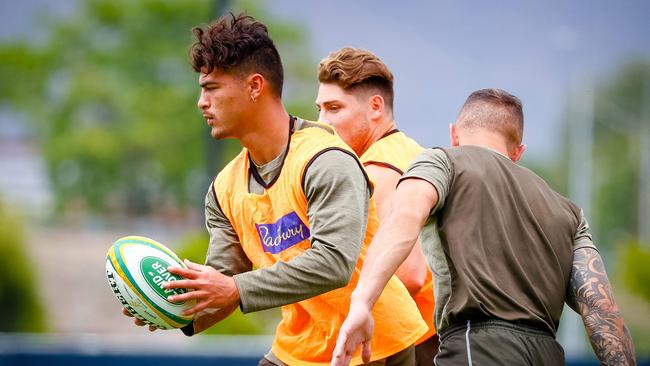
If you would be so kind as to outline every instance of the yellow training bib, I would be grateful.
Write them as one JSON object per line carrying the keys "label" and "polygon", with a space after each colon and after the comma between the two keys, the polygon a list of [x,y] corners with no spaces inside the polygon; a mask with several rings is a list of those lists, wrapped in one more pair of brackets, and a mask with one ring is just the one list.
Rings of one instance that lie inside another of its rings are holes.
{"label": "yellow training bib", "polygon": [[[323,152],[334,149],[356,156],[329,126],[309,121],[314,126],[301,129],[292,133],[283,167],[277,179],[260,194],[248,193],[250,160],[246,148],[219,173],[214,183],[217,198],[224,215],[228,218],[237,234],[244,251],[253,264],[260,268],[268,267],[279,261],[289,261],[311,248],[309,220],[307,213],[307,199],[303,189],[304,175],[311,162]],[[272,351],[277,358],[290,365],[329,365],[341,324],[348,313],[351,293],[357,283],[362,263],[368,245],[379,224],[373,202],[369,210],[366,233],[358,262],[348,285],[312,298],[282,307],[282,319],[276,330]],[[417,312],[416,305],[401,282],[393,275],[374,308],[375,332],[372,340],[373,360],[383,359],[402,350],[411,345],[426,332],[427,327]],[[352,365],[363,364],[358,354],[352,361]]]}

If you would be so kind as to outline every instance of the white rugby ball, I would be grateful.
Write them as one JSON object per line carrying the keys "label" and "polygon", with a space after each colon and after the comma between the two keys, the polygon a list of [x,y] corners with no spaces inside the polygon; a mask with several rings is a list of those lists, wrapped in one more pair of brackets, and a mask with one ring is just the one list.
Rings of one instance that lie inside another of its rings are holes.
{"label": "white rugby ball", "polygon": [[112,245],[107,254],[106,265],[106,274],[110,288],[123,307],[127,309],[130,313],[145,323],[161,329],[167,329],[180,328],[190,323],[194,316],[183,316],[182,312],[194,306],[195,300],[175,303],[167,300],[168,296],[185,293],[185,289],[163,289],[162,282],[178,280],[182,278],[167,271],[168,266],[187,268],[185,264],[169,249],[163,245],[149,238],[137,236],[128,236],[119,239]]}

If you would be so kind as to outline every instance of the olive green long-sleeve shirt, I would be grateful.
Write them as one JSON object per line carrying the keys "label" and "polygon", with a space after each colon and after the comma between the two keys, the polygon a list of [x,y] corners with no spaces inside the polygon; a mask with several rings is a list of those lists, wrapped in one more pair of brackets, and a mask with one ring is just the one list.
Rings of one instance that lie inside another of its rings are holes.
{"label": "olive green long-sleeve shirt", "polygon": [[[252,312],[297,302],[346,285],[357,261],[365,234],[370,193],[368,182],[359,164],[353,157],[339,150],[330,150],[317,157],[309,167],[306,173],[304,183],[312,246],[306,252],[287,262],[279,262],[270,267],[255,270],[241,247],[239,239],[232,225],[221,210],[211,187],[206,196],[205,204],[206,226],[210,234],[210,241],[206,260],[206,264],[229,276],[233,276],[241,298],[241,308],[243,312]],[[284,152],[269,163],[255,167],[264,181],[269,182],[281,172]],[[249,179],[249,193],[262,193],[264,189],[255,179]],[[306,121],[297,119],[296,130],[313,125]]]}

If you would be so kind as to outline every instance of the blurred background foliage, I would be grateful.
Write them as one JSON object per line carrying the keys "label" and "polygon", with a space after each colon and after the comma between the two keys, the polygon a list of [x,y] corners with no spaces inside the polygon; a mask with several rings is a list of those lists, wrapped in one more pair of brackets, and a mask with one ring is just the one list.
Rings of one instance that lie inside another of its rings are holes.
{"label": "blurred background foliage", "polygon": [[[140,217],[167,210],[183,212],[200,211],[210,179],[242,148],[235,140],[213,141],[196,105],[198,94],[197,76],[188,63],[188,48],[193,39],[190,28],[208,22],[230,9],[245,9],[247,13],[264,20],[282,56],[286,74],[284,96],[289,113],[312,119],[316,116],[313,102],[317,86],[315,61],[306,56],[311,54],[301,29],[288,21],[269,18],[259,4],[252,1],[218,1],[200,0],[188,2],[159,0],[130,1],[126,0],[88,0],[80,3],[76,13],[63,21],[44,15],[40,19],[47,31],[47,38],[34,42],[22,40],[0,45],[0,78],[7,87],[0,88],[0,105],[25,116],[45,162],[55,201],[54,219],[67,213],[105,217]],[[11,331],[44,331],[32,277],[19,265],[25,257],[19,224],[14,226],[16,219],[1,212],[0,227],[6,232],[0,240],[0,271],[8,271],[0,291],[0,307],[5,318],[2,328]],[[208,333],[241,334],[272,333],[277,313],[272,311],[244,316],[238,312],[212,329]],[[189,238],[181,253],[199,263],[204,262],[207,239],[206,234]],[[18,293],[24,299],[20,302],[8,293]]]}
{"label": "blurred background foliage", "polygon": [[633,240],[625,243],[618,243],[616,270],[612,279],[615,295],[625,319],[626,323],[632,334],[637,354],[646,357],[650,354],[650,320],[647,316],[650,312],[650,260],[650,242],[641,242]]}
{"label": "blurred background foliage", "polygon": [[622,252],[623,264],[622,272],[625,281],[630,288],[632,290],[647,301],[650,302],[650,278],[650,247],[647,242],[645,245],[635,242],[630,242]]}
{"label": "blurred background foliage", "polygon": [[647,198],[650,193],[647,180],[642,174],[648,174],[647,167],[642,166],[644,162],[643,154],[647,155],[650,148],[649,141],[644,142],[650,126],[650,62],[632,62],[624,65],[612,75],[606,77],[596,84],[593,100],[593,143],[592,156],[594,169],[592,178],[593,192],[590,225],[599,245],[610,251],[614,245],[626,243],[639,236],[650,222],[638,219],[643,215],[645,219],[650,220],[642,211],[640,206],[650,203]]}
{"label": "blurred background foliage", "polygon": [[[614,251],[619,244],[624,245],[632,240],[641,240],[644,222],[639,218],[642,213],[641,206],[650,193],[647,188],[642,188],[644,170],[641,165],[644,151],[650,149],[643,141],[645,130],[650,124],[650,62],[637,61],[624,64],[611,75],[607,75],[593,85],[593,92],[588,97],[590,122],[592,131],[578,129],[577,134],[592,136],[586,147],[588,150],[586,158],[592,161],[581,161],[580,165],[588,164],[592,165],[590,177],[580,177],[579,181],[586,182],[590,187],[590,208],[587,219],[596,244],[607,253]],[[571,166],[571,150],[576,140],[576,130],[571,128],[578,118],[573,111],[581,101],[577,92],[573,99],[569,100],[565,109],[565,129],[561,135],[563,140],[560,162],[536,162],[531,165],[556,189],[566,195],[570,195],[569,185],[571,177],[580,166]]]}
{"label": "blurred background foliage", "polygon": [[[590,208],[587,217],[594,242],[605,260],[614,289],[614,293],[634,339],[637,352],[642,355],[650,355],[650,320],[646,317],[650,309],[650,239],[649,235],[650,219],[648,209],[650,202],[650,172],[648,168],[650,153],[650,61],[638,60],[621,65],[618,69],[589,86],[594,90],[586,95],[586,124],[576,129],[574,124],[585,116],[576,115],[576,109],[585,107],[585,96],[577,92],[567,104],[563,148],[560,162],[548,162],[540,166],[538,171],[554,187],[564,194],[571,195],[571,178],[577,182],[577,189],[587,189]],[[589,141],[584,147],[587,151],[584,161],[572,164],[572,148],[585,141]],[[590,170],[592,174],[584,178],[574,176]],[[582,164],[591,166],[586,170],[582,170]]]}
{"label": "blurred background foliage", "polygon": [[597,236],[608,249],[614,244],[625,243],[633,239],[650,241],[649,237],[639,238],[650,223],[650,219],[640,206],[650,204],[650,187],[641,183],[648,180],[648,168],[641,165],[650,163],[646,161],[650,147],[648,138],[650,123],[650,62],[637,62],[625,65],[613,75],[597,86],[594,101],[594,142],[593,146],[594,188],[592,218],[592,227]]}
{"label": "blurred background foliage", "polygon": [[25,244],[25,235],[22,221],[17,215],[10,212],[0,198],[0,279],[0,332],[41,332],[47,330],[41,300],[38,296],[36,278],[38,267],[33,265]]}
{"label": "blurred background foliage", "polygon": [[[199,205],[210,178],[239,150],[237,143],[230,141],[219,143],[210,140],[207,128],[196,106],[198,93],[197,76],[189,67],[187,51],[192,39],[191,29],[199,19],[207,22],[217,17],[215,12],[225,9],[222,3],[204,0],[188,2],[151,0],[141,1],[90,0],[82,3],[78,12],[67,21],[48,24],[49,39],[33,44],[23,42],[1,45],[0,50],[0,79],[12,88],[0,88],[0,100],[27,115],[46,161],[58,211],[86,209],[92,212],[128,214],[145,214],[164,207],[180,208]],[[288,86],[285,94],[290,112],[314,117],[312,96],[315,92],[315,63],[306,57],[306,44],[298,27],[283,21],[268,21],[270,32],[284,57]],[[264,12],[252,3],[240,2],[237,7],[259,17]]]}

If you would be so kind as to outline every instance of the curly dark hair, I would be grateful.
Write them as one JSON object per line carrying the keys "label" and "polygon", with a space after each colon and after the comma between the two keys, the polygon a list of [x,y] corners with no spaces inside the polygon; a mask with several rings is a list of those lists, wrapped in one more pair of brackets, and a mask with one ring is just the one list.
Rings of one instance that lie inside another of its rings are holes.
{"label": "curly dark hair", "polygon": [[260,73],[269,83],[272,90],[280,97],[282,93],[283,83],[283,69],[280,56],[269,34],[266,26],[245,13],[235,15],[231,13],[204,27],[194,27],[192,30],[197,40],[191,44],[189,51],[190,63],[196,72],[212,72],[215,68],[224,72],[245,75],[252,73]]}

